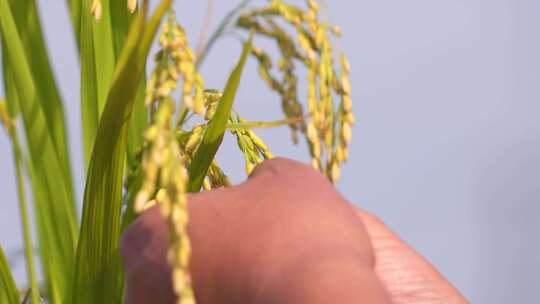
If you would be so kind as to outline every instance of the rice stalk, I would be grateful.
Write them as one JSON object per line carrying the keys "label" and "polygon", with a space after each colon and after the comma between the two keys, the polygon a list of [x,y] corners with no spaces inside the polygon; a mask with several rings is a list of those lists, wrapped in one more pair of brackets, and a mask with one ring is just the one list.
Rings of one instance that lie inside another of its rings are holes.
{"label": "rice stalk", "polygon": [[0,245],[0,300],[2,300],[2,303],[11,304],[19,304],[19,297],[17,288],[9,267],[9,265],[6,258],[2,247]]}
{"label": "rice stalk", "polygon": [[38,303],[39,299],[39,292],[35,264],[32,251],[32,241],[27,199],[26,198],[23,171],[23,157],[18,137],[16,133],[15,122],[9,115],[6,103],[0,97],[0,124],[3,125],[11,140],[12,148],[15,164],[17,192],[19,200],[20,217],[21,217],[26,262],[27,278],[30,283],[30,290],[28,294],[33,303]]}

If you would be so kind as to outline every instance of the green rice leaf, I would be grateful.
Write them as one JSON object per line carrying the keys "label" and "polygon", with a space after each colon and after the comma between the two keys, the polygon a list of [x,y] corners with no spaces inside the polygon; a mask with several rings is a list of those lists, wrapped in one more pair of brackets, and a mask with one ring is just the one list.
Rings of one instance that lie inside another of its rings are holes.
{"label": "green rice leaf", "polygon": [[[147,110],[144,104],[145,91],[146,83],[144,73],[143,78],[139,83],[137,98],[136,98],[129,127],[127,145],[127,164],[128,168],[132,168],[136,164],[135,160],[136,154],[142,146],[143,142],[143,134],[148,122]],[[128,32],[129,26],[131,24],[134,14],[130,13],[126,6],[126,1],[110,1],[111,18],[113,26],[113,35],[116,58],[120,55],[121,50]]]}
{"label": "green rice leaf", "polygon": [[[81,104],[83,127],[83,136],[85,160],[88,163],[92,147],[94,143],[99,121],[111,84],[114,67],[123,47],[133,15],[129,13],[125,1],[102,0],[103,12],[100,20],[96,21],[90,13],[91,4],[94,0],[83,0],[81,30]],[[139,148],[142,143],[142,132],[146,125],[146,110],[141,96],[136,102],[129,135],[128,160],[132,160],[133,151]],[[142,84],[138,89],[143,90]]]}
{"label": "green rice leaf", "polygon": [[14,280],[10,271],[9,265],[6,258],[3,250],[0,245],[0,297],[1,303],[10,304],[19,304],[20,302],[17,288]]}
{"label": "green rice leaf", "polygon": [[77,253],[75,276],[71,290],[70,303],[120,303],[122,296],[123,279],[119,253],[119,243],[121,227],[122,182],[128,126],[137,92],[138,84],[142,76],[150,47],[160,21],[171,4],[171,0],[163,0],[148,23],[144,23],[149,2],[144,2],[142,11],[133,22],[115,70],[111,87],[100,123],[89,166],[84,196],[83,214]]}
{"label": "green rice leaf", "polygon": [[[16,91],[15,81],[11,69],[12,68],[8,57],[7,52],[3,51],[2,54],[2,69],[3,75],[5,96],[13,96],[17,94]],[[12,100],[11,102],[7,102],[7,107],[9,115],[14,118],[18,116],[19,112],[19,106],[17,100]],[[6,44],[2,36],[2,45]]]}
{"label": "green rice leaf", "polygon": [[99,98],[97,80],[98,76],[96,68],[93,28],[94,18],[90,13],[92,0],[81,0],[80,28],[79,42],[80,48],[80,61],[81,77],[80,81],[81,111],[81,116],[83,135],[83,151],[85,162],[85,168],[87,168],[96,134],[100,115],[98,99]]}
{"label": "green rice leaf", "polygon": [[[81,49],[81,108],[83,117],[84,141],[85,160],[88,161],[94,143],[100,117],[104,107],[111,84],[117,57],[119,56],[126,36],[129,24],[128,20],[126,3],[121,1],[101,0],[103,9],[99,20],[95,19],[91,12],[91,6],[94,0],[82,0],[80,45]],[[123,3],[123,12],[120,12],[120,3]],[[113,16],[115,23],[113,28]]]}
{"label": "green rice leaf", "polygon": [[66,182],[73,203],[74,199],[72,180],[69,156],[63,105],[49,59],[35,0],[9,0],[17,29],[19,33],[34,80],[35,86],[48,127],[54,143],[58,159],[63,169],[64,179]]}
{"label": "green rice leaf", "polygon": [[126,38],[128,33],[129,27],[135,15],[129,12],[127,8],[127,1],[122,1],[112,0],[114,1],[109,1],[110,15],[112,27],[113,44],[114,48],[115,58],[118,58],[120,55]]}
{"label": "green rice leaf", "polygon": [[[64,257],[70,258],[73,253],[73,249],[64,250],[62,246],[57,246],[54,244],[61,244],[63,238],[61,234],[65,229],[56,225],[55,216],[57,207],[50,208],[51,204],[50,197],[47,192],[47,183],[41,178],[37,178],[38,175],[32,167],[32,162],[28,162],[28,167],[34,200],[34,209],[37,227],[40,254],[44,280],[44,286],[50,302],[55,303],[60,302],[62,290],[66,290],[65,285],[67,279],[63,279],[59,274],[65,274],[69,263],[62,263]],[[15,108],[19,104],[17,91],[13,81],[13,74],[5,72],[10,70],[10,65],[4,64],[4,71],[11,81],[5,78],[6,82],[6,92],[8,108],[11,117],[16,117],[16,112]],[[30,263],[28,256],[26,261]],[[16,146],[20,145],[14,142]]]}
{"label": "green rice leaf", "polygon": [[136,156],[142,147],[144,142],[143,138],[144,132],[148,124],[148,116],[147,109],[144,103],[145,96],[145,92],[146,82],[144,74],[139,84],[138,91],[133,110],[133,113],[131,117],[128,133],[127,150],[127,164],[128,168],[132,168],[137,165]]}
{"label": "green rice leaf", "polygon": [[[91,13],[91,6],[94,0],[82,0],[80,44],[81,50],[81,113],[83,117],[83,139],[85,160],[88,162],[97,130],[100,117],[104,107],[111,84],[115,65],[127,33],[128,23],[127,16],[120,15],[119,8],[121,1],[101,0],[103,9],[100,19],[96,20]],[[124,14],[127,14],[126,2],[122,2]],[[113,27],[113,12],[117,22]]]}
{"label": "green rice leaf", "polygon": [[66,180],[65,169],[60,161],[53,136],[40,102],[41,97],[38,93],[35,79],[20,35],[17,28],[8,0],[0,0],[0,30],[3,40],[10,43],[3,43],[3,52],[7,59],[3,62],[8,64],[9,80],[14,87],[7,91],[7,101],[10,109],[19,108],[22,115],[28,149],[30,173],[34,197],[36,215],[38,219],[39,239],[40,245],[50,243],[50,247],[40,246],[46,288],[52,303],[60,302],[70,279],[76,236],[76,218],[74,205],[70,189],[70,181]]}
{"label": "green rice leaf", "polygon": [[12,132],[11,137],[12,141],[13,153],[15,159],[16,179],[20,212],[23,231],[23,236],[26,262],[27,278],[30,284],[30,296],[32,303],[39,303],[39,288],[38,286],[34,260],[32,250],[32,242],[30,222],[28,211],[28,206],[25,191],[23,171],[23,157],[16,132]]}
{"label": "green rice leaf", "polygon": [[40,258],[44,281],[45,292],[50,303],[61,303],[65,297],[71,276],[71,266],[73,262],[74,252],[74,248],[65,249],[65,245],[61,246],[55,246],[56,242],[64,241],[62,234],[62,227],[55,222],[57,216],[55,210],[48,207],[49,201],[49,194],[47,190],[47,183],[42,180],[41,174],[35,170],[30,162],[28,168],[34,199],[34,208],[38,239]]}
{"label": "green rice leaf", "polygon": [[233,104],[240,81],[244,66],[251,51],[253,34],[250,37],[244,45],[240,60],[230,75],[215,113],[212,119],[209,123],[200,145],[196,152],[188,169],[189,175],[189,179],[188,192],[199,192],[209,167],[216,154],[226,132],[227,122],[231,113]]}
{"label": "green rice leaf", "polygon": [[[115,58],[115,42],[113,35],[111,19],[110,0],[100,0],[104,8],[100,20],[96,20],[92,18],[93,27],[92,29],[94,41],[95,59],[95,65],[97,85],[99,114],[101,115],[106,102],[112,79],[116,61]],[[86,14],[91,15],[91,11],[84,11],[83,9],[82,14]],[[85,0],[83,1],[91,2],[95,0]],[[117,0],[111,0],[114,2],[122,2]]]}
{"label": "green rice leaf", "polygon": [[66,0],[70,15],[74,34],[75,34],[76,39],[78,47],[79,45],[80,40],[81,22],[81,9],[82,5],[81,4],[82,0]]}

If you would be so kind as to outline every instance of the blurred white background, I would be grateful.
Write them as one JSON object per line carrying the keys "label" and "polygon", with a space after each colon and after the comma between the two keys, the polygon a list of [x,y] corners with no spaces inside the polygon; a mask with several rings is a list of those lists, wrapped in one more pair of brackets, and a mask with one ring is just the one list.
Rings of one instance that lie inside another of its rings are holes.
{"label": "blurred white background", "polygon": [[[345,167],[338,187],[346,197],[357,205],[378,215],[405,240],[427,258],[473,303],[537,303],[540,286],[540,114],[540,2],[533,0],[399,0],[359,1],[328,0],[330,20],[341,27],[344,35],[340,46],[349,56],[352,67],[353,100],[358,119],[355,129],[350,161]],[[80,199],[83,188],[79,103],[79,78],[76,51],[63,0],[39,0],[49,48],[65,103],[78,193]],[[22,245],[11,151],[4,132],[0,136],[0,242],[13,258]],[[272,120],[280,117],[279,99],[258,80],[255,63],[251,62],[244,76],[236,106],[246,118],[254,120]],[[240,51],[238,42],[229,38],[220,41],[201,70],[209,87],[221,88]],[[188,29],[193,46],[198,36],[207,1],[177,1],[176,7],[180,21]],[[305,146],[291,147],[288,129],[260,131],[275,154],[308,161]],[[227,172],[238,182],[244,178],[243,164],[235,149],[234,142],[229,140],[219,156]],[[214,26],[236,1],[216,0]],[[24,263],[14,257],[17,279],[24,281]]]}

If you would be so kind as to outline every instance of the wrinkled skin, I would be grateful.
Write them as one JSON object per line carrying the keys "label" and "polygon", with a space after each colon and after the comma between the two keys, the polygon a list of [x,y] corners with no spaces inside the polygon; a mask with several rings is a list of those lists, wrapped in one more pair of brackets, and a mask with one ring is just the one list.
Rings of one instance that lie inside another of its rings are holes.
{"label": "wrinkled skin", "polygon": [[[327,180],[310,167],[285,159],[273,159],[258,166],[247,181],[238,186],[189,195],[190,222],[188,227],[193,253],[190,265],[196,298],[199,304],[238,303],[443,303],[467,303],[460,293],[426,261],[394,234],[376,217],[355,208],[341,196]],[[124,234],[122,241],[122,254],[126,271],[126,304],[154,303],[174,303],[169,270],[166,260],[168,231],[158,209],[154,207],[142,215]]]}

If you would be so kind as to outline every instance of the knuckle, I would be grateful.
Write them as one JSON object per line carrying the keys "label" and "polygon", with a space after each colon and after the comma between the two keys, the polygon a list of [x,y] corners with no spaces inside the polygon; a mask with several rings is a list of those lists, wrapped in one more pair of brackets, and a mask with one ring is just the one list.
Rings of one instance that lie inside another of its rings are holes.
{"label": "knuckle", "polygon": [[277,157],[272,159],[267,160],[258,165],[254,170],[252,176],[258,176],[256,175],[261,174],[286,175],[292,172],[301,171],[309,172],[311,168],[306,165],[296,161],[284,158]]}
{"label": "knuckle", "polygon": [[250,178],[263,178],[272,182],[270,183],[277,185],[281,188],[288,189],[293,188],[299,190],[306,188],[305,186],[309,185],[318,187],[329,186],[331,185],[326,178],[312,167],[299,162],[284,158],[276,158],[265,161],[255,168]]}

